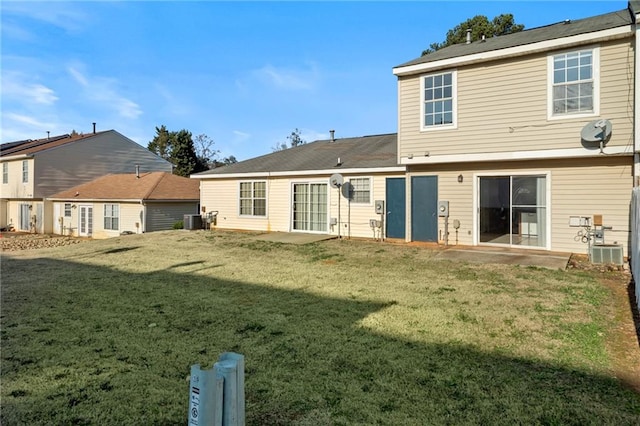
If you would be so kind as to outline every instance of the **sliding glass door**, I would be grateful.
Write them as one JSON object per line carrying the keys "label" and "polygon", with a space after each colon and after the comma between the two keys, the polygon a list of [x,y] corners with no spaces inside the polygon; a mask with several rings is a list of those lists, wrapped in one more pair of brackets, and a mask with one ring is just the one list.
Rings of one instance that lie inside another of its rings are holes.
{"label": "sliding glass door", "polygon": [[322,232],[327,232],[327,206],[328,202],[327,195],[327,184],[321,183],[293,183],[293,222],[292,226],[293,230],[301,231]]}
{"label": "sliding glass door", "polygon": [[547,219],[547,177],[543,175],[515,175],[511,176],[484,176],[479,178],[479,243],[502,244],[517,246],[546,247]]}

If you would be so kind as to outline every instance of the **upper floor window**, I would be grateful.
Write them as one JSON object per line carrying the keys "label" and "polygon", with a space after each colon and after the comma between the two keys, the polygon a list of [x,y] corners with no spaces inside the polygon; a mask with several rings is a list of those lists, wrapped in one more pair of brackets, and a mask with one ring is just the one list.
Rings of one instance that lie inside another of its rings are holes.
{"label": "upper floor window", "polygon": [[119,230],[119,204],[104,204],[104,230]]}
{"label": "upper floor window", "polygon": [[371,191],[370,178],[366,177],[367,178],[355,178],[349,179],[352,187],[352,202],[357,203],[370,203],[371,197]]}
{"label": "upper floor window", "polygon": [[246,182],[240,182],[239,193],[239,214],[242,216],[266,216],[266,181],[248,181]]}
{"label": "upper floor window", "polygon": [[430,75],[422,78],[423,121],[422,126],[423,130],[435,129],[442,127],[455,127],[456,123],[456,71]]}
{"label": "upper floor window", "polygon": [[28,183],[29,174],[28,165],[29,165],[27,160],[23,160],[22,163],[22,183]]}
{"label": "upper floor window", "polygon": [[597,48],[579,50],[549,56],[550,86],[550,106],[549,117],[554,118],[579,115],[598,115],[598,74],[599,52]]}
{"label": "upper floor window", "polygon": [[3,184],[7,184],[8,182],[8,164],[9,163],[6,162],[2,163],[2,182]]}

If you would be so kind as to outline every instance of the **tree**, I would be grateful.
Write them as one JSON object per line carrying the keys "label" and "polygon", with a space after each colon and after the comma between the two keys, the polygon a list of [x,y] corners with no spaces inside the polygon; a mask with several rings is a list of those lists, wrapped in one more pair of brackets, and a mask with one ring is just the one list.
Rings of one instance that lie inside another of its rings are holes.
{"label": "tree", "polygon": [[196,136],[194,140],[194,148],[199,162],[202,167],[206,166],[208,171],[212,166],[214,167],[217,162],[216,158],[220,151],[213,148],[214,143],[213,139],[212,139],[205,134],[201,134]]}
{"label": "tree", "polygon": [[285,138],[289,141],[279,142],[275,145],[272,149],[274,153],[275,152],[295,147],[305,144],[307,142],[300,136],[300,131],[297,127],[290,135]]}
{"label": "tree", "polygon": [[196,173],[201,171],[208,170],[198,161],[193,142],[191,133],[184,129],[175,133],[172,139],[171,156],[172,163],[175,165],[174,174],[181,176],[187,177],[192,173]]}
{"label": "tree", "polygon": [[172,138],[171,131],[170,133],[163,124],[160,128],[156,127],[156,135],[153,140],[149,142],[147,147],[148,149],[164,159],[170,161],[170,155],[172,142],[171,139]]}
{"label": "tree", "polygon": [[230,156],[222,158],[221,160],[217,160],[217,159],[213,161],[213,167],[220,167],[236,163],[238,162],[235,156],[231,155]]}
{"label": "tree", "polygon": [[471,28],[471,41],[480,40],[483,34],[486,38],[519,32],[524,29],[524,25],[515,23],[514,18],[512,14],[502,14],[495,17],[490,21],[485,15],[478,15],[463,22],[448,31],[444,42],[430,44],[429,48],[422,52],[423,56],[448,46],[466,42],[467,30]]}
{"label": "tree", "polygon": [[163,124],[160,128],[156,127],[156,135],[153,140],[148,143],[148,149],[163,158],[171,162],[174,166],[173,174],[188,177],[190,174],[208,170],[209,166],[198,157],[193,141],[191,132],[184,129],[178,132],[170,131],[169,132]]}

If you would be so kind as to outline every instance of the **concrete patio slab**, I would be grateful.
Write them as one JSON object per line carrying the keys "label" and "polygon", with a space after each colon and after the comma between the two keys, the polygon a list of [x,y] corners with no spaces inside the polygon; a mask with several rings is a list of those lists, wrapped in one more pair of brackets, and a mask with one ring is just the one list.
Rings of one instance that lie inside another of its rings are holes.
{"label": "concrete patio slab", "polygon": [[494,250],[486,248],[470,248],[468,249],[444,249],[439,251],[437,257],[446,260],[467,262],[471,263],[506,264],[541,267],[541,268],[565,270],[569,261],[571,253],[545,252],[529,252],[525,250]]}

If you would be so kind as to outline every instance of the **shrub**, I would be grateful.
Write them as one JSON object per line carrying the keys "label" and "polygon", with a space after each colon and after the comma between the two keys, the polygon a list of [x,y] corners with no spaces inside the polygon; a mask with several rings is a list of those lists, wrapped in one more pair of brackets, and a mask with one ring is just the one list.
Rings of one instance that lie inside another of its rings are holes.
{"label": "shrub", "polygon": [[173,224],[173,229],[182,229],[184,228],[184,224],[182,220],[178,221]]}

